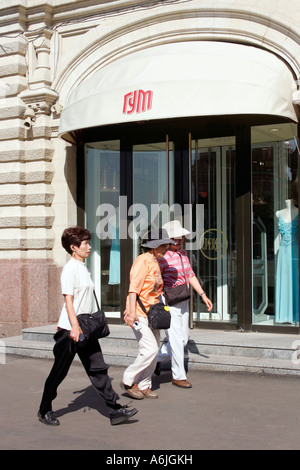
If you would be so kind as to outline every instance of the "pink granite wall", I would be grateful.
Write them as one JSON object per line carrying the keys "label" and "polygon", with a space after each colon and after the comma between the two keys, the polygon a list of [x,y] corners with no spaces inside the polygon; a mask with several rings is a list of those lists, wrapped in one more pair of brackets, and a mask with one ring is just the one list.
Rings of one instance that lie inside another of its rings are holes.
{"label": "pink granite wall", "polygon": [[60,287],[60,279],[61,269],[54,265],[53,262],[45,260],[0,260],[0,337],[9,336],[20,335],[22,328],[47,324],[56,322],[59,316],[62,304],[62,299]]}

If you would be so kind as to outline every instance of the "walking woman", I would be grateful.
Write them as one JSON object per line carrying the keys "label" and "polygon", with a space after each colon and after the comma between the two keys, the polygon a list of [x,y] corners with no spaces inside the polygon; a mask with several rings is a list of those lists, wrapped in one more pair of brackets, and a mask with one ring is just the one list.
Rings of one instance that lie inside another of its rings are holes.
{"label": "walking woman", "polygon": [[105,414],[110,417],[111,424],[116,425],[128,419],[137,413],[136,409],[130,409],[117,403],[118,396],[112,388],[111,381],[107,373],[108,367],[104,360],[98,340],[90,340],[84,345],[80,346],[80,337],[82,333],[77,318],[77,314],[92,313],[94,285],[84,262],[89,256],[91,249],[90,243],[91,235],[88,230],[80,227],[71,227],[64,230],[61,241],[62,245],[72,257],[64,266],[61,276],[61,284],[64,303],[58,323],[58,330],[54,337],[55,343],[53,351],[55,359],[52,369],[45,383],[44,390],[38,414],[39,421],[47,425],[56,426],[60,424],[52,409],[52,402],[57,395],[57,388],[66,376],[76,353],[77,353],[94,387],[98,393],[100,399],[99,403]]}
{"label": "walking woman", "polygon": [[124,320],[129,326],[134,327],[134,323],[137,322],[137,329],[133,329],[135,336],[139,343],[139,350],[138,355],[134,362],[124,372],[121,387],[132,397],[136,399],[150,398],[154,399],[159,397],[151,388],[152,380],[152,375],[155,369],[160,342],[160,330],[153,329],[149,326],[147,316],[137,302],[138,297],[142,302],[147,312],[151,306],[159,302],[159,297],[162,293],[163,283],[159,266],[157,259],[164,255],[173,240],[169,239],[167,232],[161,229],[152,229],[148,234],[148,240],[141,245],[146,252],[138,256],[132,266],[130,273],[130,283]]}
{"label": "walking woman", "polygon": [[[179,221],[175,220],[165,224],[162,228],[165,228],[170,238],[174,239],[174,243],[169,249],[164,256],[158,260],[163,278],[164,286],[173,288],[179,286],[185,283],[192,286],[206,305],[208,311],[212,310],[213,305],[211,301],[207,296],[195,275],[183,246],[185,236],[190,233],[180,225]],[[185,389],[193,387],[187,379],[184,364],[184,348],[188,341],[189,307],[189,300],[183,300],[170,306],[171,320],[171,326],[166,332],[168,341],[162,345],[158,357],[158,363],[155,371],[159,376],[160,370],[160,363],[171,358],[172,380],[172,384]]]}

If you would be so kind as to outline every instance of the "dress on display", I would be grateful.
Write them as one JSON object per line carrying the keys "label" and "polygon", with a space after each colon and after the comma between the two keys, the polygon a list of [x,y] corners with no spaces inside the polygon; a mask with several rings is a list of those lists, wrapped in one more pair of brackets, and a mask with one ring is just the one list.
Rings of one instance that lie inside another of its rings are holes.
{"label": "dress on display", "polygon": [[298,215],[290,222],[285,222],[280,215],[278,224],[281,238],[277,261],[276,276],[276,304],[275,321],[279,323],[294,323],[299,321],[299,270],[298,266],[299,260],[298,237]]}

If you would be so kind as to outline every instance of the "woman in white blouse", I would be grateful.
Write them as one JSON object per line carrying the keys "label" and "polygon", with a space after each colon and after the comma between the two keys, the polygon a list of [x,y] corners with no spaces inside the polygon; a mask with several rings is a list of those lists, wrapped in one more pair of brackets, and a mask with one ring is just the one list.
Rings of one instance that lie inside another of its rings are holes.
{"label": "woman in white blouse", "polygon": [[117,403],[118,396],[112,388],[111,381],[107,373],[108,367],[104,360],[100,345],[98,340],[90,340],[85,344],[80,341],[82,332],[77,319],[78,314],[92,314],[94,285],[84,262],[89,256],[91,249],[90,243],[91,235],[88,230],[80,227],[72,227],[64,230],[62,237],[62,245],[72,257],[64,266],[61,276],[61,284],[64,303],[59,320],[56,334],[54,335],[55,343],[53,351],[55,359],[50,373],[45,383],[44,391],[38,413],[39,420],[45,424],[55,426],[60,424],[52,409],[52,402],[57,394],[57,388],[66,376],[76,353],[77,353],[93,385],[99,394],[104,415],[109,416],[112,425],[121,423],[137,413],[137,409],[130,409]]}

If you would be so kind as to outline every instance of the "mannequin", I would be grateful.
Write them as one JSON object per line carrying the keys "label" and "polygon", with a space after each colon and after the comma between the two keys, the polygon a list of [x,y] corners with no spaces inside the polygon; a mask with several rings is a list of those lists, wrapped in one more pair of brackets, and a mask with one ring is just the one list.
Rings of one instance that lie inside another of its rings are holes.
{"label": "mannequin", "polygon": [[276,216],[279,220],[280,216],[281,216],[284,221],[284,222],[289,223],[298,215],[298,209],[295,205],[292,199],[290,199],[285,201],[286,207],[276,212]]}
{"label": "mannequin", "polygon": [[276,212],[281,239],[280,245],[277,257],[276,276],[276,290],[275,313],[275,321],[278,323],[295,323],[299,321],[299,271],[298,267],[299,263],[298,236],[298,209],[294,204],[293,200],[290,199],[285,201],[286,207]]}

